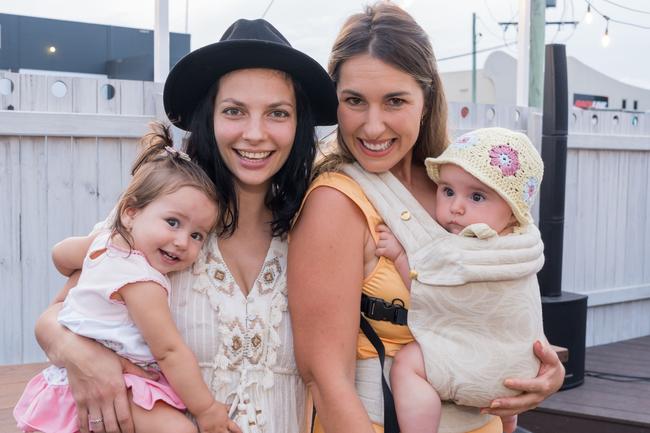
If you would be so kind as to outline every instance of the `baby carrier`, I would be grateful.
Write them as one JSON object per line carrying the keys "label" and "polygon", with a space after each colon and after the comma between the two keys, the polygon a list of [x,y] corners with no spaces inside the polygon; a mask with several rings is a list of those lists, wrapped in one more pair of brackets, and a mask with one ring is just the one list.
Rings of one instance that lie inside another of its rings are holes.
{"label": "baby carrier", "polygon": [[[540,363],[531,350],[535,339],[544,339],[539,291],[536,275],[543,265],[543,246],[538,229],[532,223],[515,235],[499,237],[483,223],[466,228],[477,237],[467,237],[451,234],[438,225],[402,184],[389,172],[378,174],[368,173],[355,163],[343,166],[343,171],[361,186],[367,197],[405,249],[411,270],[411,297],[407,325],[422,349],[428,379],[444,402],[439,433],[465,432],[480,427],[489,421],[488,416],[479,414],[479,407],[487,407],[494,398],[518,394],[502,385],[506,377],[536,377]],[[393,302],[365,298],[362,302],[362,329],[382,355],[381,342],[367,322],[363,316],[367,315],[376,320],[388,320],[397,324],[406,320],[406,312]],[[386,433],[398,432],[390,390],[383,375],[383,419]],[[382,370],[374,369],[374,374],[383,373],[383,360],[381,355]],[[367,408],[378,403],[363,401]],[[359,383],[370,379],[361,376]],[[375,413],[382,412],[381,408],[376,408]]]}

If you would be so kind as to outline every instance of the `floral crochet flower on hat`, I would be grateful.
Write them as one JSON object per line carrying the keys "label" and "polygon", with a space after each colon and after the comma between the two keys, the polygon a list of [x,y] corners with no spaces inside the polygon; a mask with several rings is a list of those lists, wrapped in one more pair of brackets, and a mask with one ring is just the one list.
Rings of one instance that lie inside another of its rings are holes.
{"label": "floral crochet flower on hat", "polygon": [[503,128],[493,127],[478,129],[460,136],[437,158],[426,158],[425,163],[429,177],[435,182],[439,183],[439,166],[445,164],[453,164],[457,165],[499,194],[510,206],[521,227],[534,223],[529,209],[533,204],[543,177],[543,162],[538,152],[525,134]]}

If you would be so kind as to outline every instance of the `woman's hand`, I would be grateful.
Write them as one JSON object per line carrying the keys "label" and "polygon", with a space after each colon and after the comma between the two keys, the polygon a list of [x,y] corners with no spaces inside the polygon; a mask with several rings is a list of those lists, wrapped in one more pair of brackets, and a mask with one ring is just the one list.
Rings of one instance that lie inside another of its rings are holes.
{"label": "woman's hand", "polygon": [[130,405],[122,373],[128,373],[151,379],[157,379],[158,374],[145,371],[96,342],[70,333],[68,347],[74,347],[74,354],[71,350],[65,362],[68,375],[68,379],[77,407],[80,431],[86,433],[90,431],[111,433],[116,432],[131,433],[135,431],[130,411]]}
{"label": "woman's hand", "polygon": [[533,347],[535,355],[540,359],[541,363],[537,377],[530,379],[525,379],[509,378],[504,382],[505,386],[511,389],[522,391],[520,395],[513,397],[495,399],[489,408],[482,409],[482,413],[487,413],[502,417],[506,417],[524,412],[535,408],[545,399],[558,390],[562,385],[564,378],[565,370],[557,355],[548,344],[536,341]]}
{"label": "woman's hand", "polygon": [[[56,365],[66,367],[71,390],[76,401],[81,433],[88,433],[91,426],[94,432],[112,432],[133,433],[134,427],[131,417],[129,403],[122,374],[126,372],[156,380],[159,375],[145,372],[95,341],[74,334],[59,324],[57,318],[62,304],[58,302],[50,306],[38,319],[35,331],[38,342],[49,358]],[[96,420],[89,426],[89,420]]]}

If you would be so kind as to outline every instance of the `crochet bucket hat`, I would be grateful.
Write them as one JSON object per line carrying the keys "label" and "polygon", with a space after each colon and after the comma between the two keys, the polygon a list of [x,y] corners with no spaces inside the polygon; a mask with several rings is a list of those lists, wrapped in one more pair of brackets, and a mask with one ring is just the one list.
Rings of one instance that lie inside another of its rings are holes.
{"label": "crochet bucket hat", "polygon": [[510,206],[515,217],[522,227],[533,222],[530,210],[533,204],[543,177],[543,162],[538,152],[525,134],[502,128],[493,127],[475,130],[458,137],[438,158],[426,158],[425,163],[429,177],[435,182],[439,183],[439,167],[444,164],[455,164],[498,193]]}
{"label": "crochet bucket hat", "polygon": [[171,70],[165,83],[163,95],[164,108],[170,121],[176,126],[185,130],[189,129],[193,112],[214,83],[223,75],[234,70],[250,68],[268,68],[286,72],[299,83],[309,100],[316,125],[332,125],[336,123],[337,98],[334,84],[325,69],[315,60],[298,50],[294,49],[279,31],[264,19],[251,20],[239,19],[226,30],[220,41],[200,48],[186,55]]}

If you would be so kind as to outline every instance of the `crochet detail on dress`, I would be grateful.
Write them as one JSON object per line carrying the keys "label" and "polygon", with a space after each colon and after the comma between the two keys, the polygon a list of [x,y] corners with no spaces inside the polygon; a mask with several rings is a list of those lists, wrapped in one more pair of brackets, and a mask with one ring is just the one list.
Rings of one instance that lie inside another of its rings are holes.
{"label": "crochet detail on dress", "polygon": [[[197,279],[194,290],[207,296],[211,307],[216,313],[219,346],[210,366],[213,370],[210,387],[214,392],[227,388],[234,397],[231,412],[244,411],[260,414],[261,408],[256,407],[260,389],[270,389],[274,384],[273,367],[277,364],[278,352],[281,341],[279,331],[283,315],[288,309],[286,279],[286,244],[274,239],[261,270],[248,296],[244,296],[229,270],[219,251],[216,240],[211,241],[204,249],[193,272]],[[233,379],[232,372],[240,372],[239,379]],[[233,386],[233,380],[238,380],[237,386]]]}

